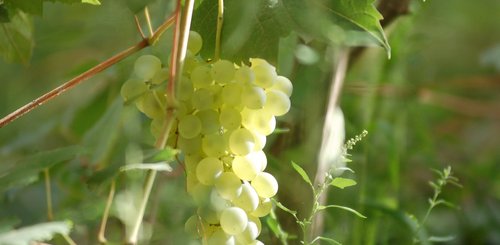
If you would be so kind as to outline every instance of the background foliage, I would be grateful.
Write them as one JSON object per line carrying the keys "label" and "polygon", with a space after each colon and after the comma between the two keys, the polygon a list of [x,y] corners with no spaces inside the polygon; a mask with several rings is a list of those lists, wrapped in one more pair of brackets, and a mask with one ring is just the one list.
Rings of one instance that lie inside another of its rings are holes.
{"label": "background foliage", "polygon": [[[392,59],[388,59],[384,48],[370,48],[352,55],[341,103],[346,119],[347,138],[353,137],[365,129],[370,133],[351,153],[353,162],[348,166],[356,172],[353,176],[358,185],[344,189],[330,189],[329,203],[355,208],[369,218],[362,219],[335,209],[327,210],[325,235],[347,244],[407,244],[412,242],[412,232],[402,217],[408,212],[420,218],[425,214],[432,191],[427,182],[435,178],[430,169],[451,165],[464,188],[445,188],[443,196],[461,209],[435,208],[426,225],[429,234],[456,237],[446,244],[500,244],[500,96],[500,31],[498,27],[499,1],[491,0],[474,1],[412,1],[409,15],[402,16],[385,28],[386,38],[378,22],[380,17],[369,1],[340,1],[343,6],[315,5],[306,8],[302,1],[227,1],[225,25],[223,30],[222,57],[239,61],[251,56],[264,57],[276,63],[280,73],[289,77],[294,83],[291,112],[279,121],[280,127],[291,129],[286,133],[273,135],[268,141],[269,167],[280,183],[279,200],[304,216],[311,206],[309,189],[290,165],[291,160],[298,163],[312,176],[315,171],[326,98],[332,72],[333,58],[341,44],[392,46]],[[118,193],[109,226],[108,240],[120,241],[135,211],[144,175],[138,172],[116,173],[123,164],[134,162],[141,150],[151,148],[152,142],[147,120],[132,108],[124,106],[118,92],[123,81],[129,76],[131,65],[137,55],[148,53],[159,55],[166,64],[170,48],[171,32],[166,32],[156,46],[128,58],[87,82],[0,130],[0,232],[47,221],[43,169],[50,166],[55,220],[71,220],[73,224],[71,235],[78,244],[94,244],[111,177],[117,176]],[[58,1],[39,1],[36,9],[32,3],[28,9],[18,1],[3,0],[3,6],[18,4],[7,13],[0,5],[0,55],[6,59],[0,61],[0,115],[6,115],[23,104],[140,40],[133,21],[133,12],[143,6],[135,1],[108,0],[98,7],[88,4],[63,4]],[[163,175],[157,180],[142,235],[153,244],[188,244],[182,226],[194,207],[185,191],[184,177]],[[213,0],[197,2],[193,25],[208,41],[201,54],[211,58],[214,38]],[[172,5],[167,1],[148,1],[154,27],[158,26],[170,12]],[[278,218],[287,232],[298,235],[297,226],[288,214],[277,211]],[[279,241],[267,228],[261,236],[268,245]],[[342,18],[345,14],[331,13],[332,9],[354,14],[347,20]],[[8,43],[14,43],[27,52],[13,52]],[[11,32],[16,42],[8,42],[6,32]],[[63,239],[56,236],[54,243],[59,244]]]}

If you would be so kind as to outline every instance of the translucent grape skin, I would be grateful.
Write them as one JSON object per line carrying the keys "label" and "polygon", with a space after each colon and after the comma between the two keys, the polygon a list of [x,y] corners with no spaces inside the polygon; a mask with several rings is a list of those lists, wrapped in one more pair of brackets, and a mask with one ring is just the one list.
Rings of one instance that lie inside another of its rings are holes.
{"label": "translucent grape skin", "polygon": [[205,158],[199,162],[197,167],[196,168],[196,174],[200,182],[205,185],[211,185],[215,183],[216,178],[220,176],[221,175],[223,170],[223,166],[222,162],[218,159],[214,157],[209,157]]}
{"label": "translucent grape skin", "polygon": [[142,81],[138,79],[128,79],[122,86],[120,91],[121,95],[125,102],[127,102],[140,96],[144,94],[148,89],[147,85]]}
{"label": "translucent grape skin", "polygon": [[245,212],[245,211],[240,208],[236,207],[231,207],[226,209],[221,213],[220,222],[221,228],[228,234],[233,235],[237,235],[244,231],[246,227],[248,222],[248,218],[246,213]]}
{"label": "translucent grape skin", "polygon": [[233,80],[235,72],[234,64],[232,62],[225,60],[219,60],[213,64],[211,72],[212,78],[217,82],[223,84],[225,84]]}
{"label": "translucent grape skin", "polygon": [[195,137],[200,134],[202,127],[202,125],[200,121],[197,116],[191,115],[187,115],[179,121],[178,128],[179,134],[183,137],[187,139],[190,139]]}
{"label": "translucent grape skin", "polygon": [[255,144],[255,140],[254,137],[250,131],[244,128],[240,128],[235,130],[231,133],[229,140],[229,146],[232,152],[239,155],[246,155],[250,153],[254,148]]}
{"label": "translucent grape skin", "polygon": [[142,81],[146,81],[152,79],[155,75],[161,68],[161,61],[156,56],[150,55],[144,55],[142,56],[141,56],[135,61],[134,66],[134,72],[138,78],[144,80]]}
{"label": "translucent grape skin", "polygon": [[194,31],[190,31],[189,33],[188,42],[188,50],[194,54],[196,54],[201,50],[203,42],[202,37],[198,33]]}
{"label": "translucent grape skin", "polygon": [[278,184],[275,178],[271,174],[264,172],[263,172],[259,174],[252,180],[251,184],[254,188],[259,196],[263,198],[268,198],[272,197],[277,194],[278,188]]}

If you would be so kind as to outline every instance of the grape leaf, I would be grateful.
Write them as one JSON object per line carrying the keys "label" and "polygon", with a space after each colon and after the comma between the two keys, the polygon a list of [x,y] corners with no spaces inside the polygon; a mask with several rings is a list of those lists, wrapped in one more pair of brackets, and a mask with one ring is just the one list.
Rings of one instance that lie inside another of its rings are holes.
{"label": "grape leaf", "polygon": [[61,162],[73,159],[79,154],[84,152],[83,148],[76,146],[69,146],[53,150],[41,152],[26,157],[12,164],[4,165],[0,168],[0,190],[15,186],[26,184],[36,180],[38,173],[44,169]]}
{"label": "grape leaf", "polygon": [[34,45],[33,34],[33,26],[32,19],[29,15],[17,10],[13,16],[10,16],[10,22],[0,22],[0,53],[7,62],[20,62],[24,64],[28,64],[31,57]]}
{"label": "grape leaf", "polygon": [[330,185],[332,185],[341,189],[343,189],[347,187],[353,186],[357,184],[354,180],[346,178],[336,177],[331,181]]}
{"label": "grape leaf", "polygon": [[[248,62],[248,58],[257,57],[265,59],[271,63],[275,64],[278,52],[279,38],[288,34],[289,30],[288,25],[284,25],[279,18],[281,14],[279,4],[272,4],[271,1],[265,0],[244,1],[238,0],[226,0],[224,3],[224,19],[221,37],[221,57],[236,62]],[[192,29],[200,33],[204,41],[201,54],[204,58],[212,58],[214,57],[218,5],[217,0],[204,0],[194,13],[192,23]]]}
{"label": "grape leaf", "polygon": [[42,223],[13,230],[0,234],[0,244],[7,245],[22,245],[31,244],[35,241],[43,241],[53,239],[54,235],[59,234],[68,235],[72,227],[72,223],[68,221],[58,221],[52,222]]}
{"label": "grape leaf", "polygon": [[43,3],[42,0],[4,0],[4,3],[7,8],[12,10],[17,9],[29,14],[40,15],[42,14]]}
{"label": "grape leaf", "polygon": [[311,181],[304,169],[299,166],[299,165],[292,161],[292,166],[296,172],[300,175],[306,183],[308,183],[311,187],[313,186]]}

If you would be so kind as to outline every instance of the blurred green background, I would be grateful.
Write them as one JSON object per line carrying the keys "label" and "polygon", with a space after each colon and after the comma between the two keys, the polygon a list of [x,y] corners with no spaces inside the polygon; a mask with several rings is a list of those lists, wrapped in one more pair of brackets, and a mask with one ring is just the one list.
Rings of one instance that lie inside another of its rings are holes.
{"label": "blurred green background", "polygon": [[[344,190],[330,189],[329,203],[343,205],[357,209],[369,218],[362,220],[342,211],[332,210],[326,214],[325,235],[347,244],[412,244],[412,233],[400,217],[408,212],[421,219],[428,206],[427,200],[433,193],[428,181],[435,179],[431,169],[441,169],[450,165],[464,188],[446,186],[442,197],[458,206],[458,210],[440,206],[434,210],[426,224],[427,233],[438,236],[455,236],[448,244],[500,244],[500,1],[493,0],[471,1],[464,0],[448,1],[412,1],[410,14],[400,18],[385,29],[393,50],[389,60],[381,48],[367,48],[350,64],[342,96],[341,106],[345,115],[347,139],[353,137],[366,129],[370,134],[351,151],[353,162],[349,164],[358,185]],[[108,170],[112,172],[125,163],[125,155],[152,144],[147,119],[131,108],[122,106],[119,91],[121,84],[130,76],[131,65],[139,54],[152,53],[167,61],[171,33],[167,32],[156,47],[143,50],[0,130],[0,162],[4,167],[33,152],[78,144],[100,152],[91,159],[77,159],[51,168],[56,220],[71,219],[75,225],[72,237],[80,244],[95,244],[97,231],[110,182]],[[133,21],[133,15],[120,0],[110,0],[97,7],[86,5],[68,5],[45,3],[43,17],[34,18],[36,44],[30,65],[8,64],[0,59],[0,116],[5,115],[47,91],[140,40]],[[279,200],[302,215],[311,207],[309,190],[289,164],[292,160],[302,165],[310,175],[314,176],[332,64],[331,51],[323,43],[298,41],[313,49],[316,59],[304,60],[296,55],[297,36],[290,36],[283,40],[277,72],[287,76],[293,81],[292,109],[288,115],[280,119],[278,126],[291,129],[288,133],[274,135],[268,140],[269,168],[280,183]],[[182,225],[195,209],[185,191],[184,175],[176,177],[161,176],[156,185],[147,214],[144,235],[154,244],[189,244]],[[44,186],[41,179],[28,184],[0,189],[0,226],[21,226],[42,222],[46,219]],[[118,241],[124,236],[124,227],[134,208],[144,177],[140,173],[118,177],[118,195],[109,226],[109,240]],[[154,26],[159,25],[168,13],[169,4],[161,1],[150,6]],[[298,228],[290,217],[278,211],[278,216],[285,230],[295,234]],[[278,240],[266,228],[260,238],[267,244],[277,244]]]}

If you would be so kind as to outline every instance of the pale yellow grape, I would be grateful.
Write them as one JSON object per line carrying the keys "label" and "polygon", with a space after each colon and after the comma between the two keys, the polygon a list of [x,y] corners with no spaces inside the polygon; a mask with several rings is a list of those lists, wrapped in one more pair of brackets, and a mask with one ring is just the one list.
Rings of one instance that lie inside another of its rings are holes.
{"label": "pale yellow grape", "polygon": [[239,128],[242,120],[240,111],[239,111],[232,107],[225,107],[220,110],[219,120],[221,125],[221,126],[225,128],[227,130],[233,130]]}
{"label": "pale yellow grape", "polygon": [[236,156],[233,161],[232,164],[232,169],[233,171],[240,179],[250,181],[254,179],[255,177],[260,171],[261,166],[257,161],[256,165],[255,163],[251,161],[251,159],[245,156]]}
{"label": "pale yellow grape", "polygon": [[221,84],[225,84],[233,80],[235,73],[235,68],[233,63],[229,61],[225,60],[217,60],[213,65],[211,71],[212,77],[214,81],[219,83]]}
{"label": "pale yellow grape", "polygon": [[188,112],[187,103],[183,102],[179,102],[177,105],[175,112],[175,115],[178,120],[191,113]]}
{"label": "pale yellow grape", "polygon": [[278,188],[278,184],[275,178],[270,174],[266,172],[261,172],[252,180],[251,184],[254,188],[259,196],[263,198],[270,198],[277,194]]}
{"label": "pale yellow grape", "polygon": [[229,105],[234,106],[238,105],[242,103],[242,90],[243,88],[241,84],[237,83],[229,83],[224,86],[222,90],[222,99],[225,104]]}
{"label": "pale yellow grape", "polygon": [[207,241],[207,245],[234,245],[236,244],[234,236],[228,235],[221,229],[218,229],[209,237]]}
{"label": "pale yellow grape", "polygon": [[148,88],[146,84],[142,81],[138,79],[129,79],[122,85],[120,93],[125,102],[135,99],[144,94],[148,91]]}
{"label": "pale yellow grape", "polygon": [[272,65],[268,64],[260,64],[256,66],[252,65],[252,69],[255,75],[255,79],[254,83],[259,86],[263,88],[269,88],[273,86],[276,80],[277,76],[275,69]]}
{"label": "pale yellow grape", "polygon": [[250,109],[261,109],[263,108],[265,103],[266,103],[266,95],[265,91],[261,87],[248,85],[250,86],[245,86],[242,92],[242,99],[243,105],[244,105]]}
{"label": "pale yellow grape", "polygon": [[150,131],[153,136],[157,137],[161,132],[163,127],[164,119],[162,118],[155,118],[157,119],[153,119],[150,125]]}
{"label": "pale yellow grape", "polygon": [[220,175],[221,176],[216,177],[215,182],[215,186],[217,191],[220,195],[222,197],[230,201],[234,199],[239,195],[241,194],[242,189],[242,185],[241,181],[234,173],[230,172],[225,172]]}
{"label": "pale yellow grape", "polygon": [[265,147],[266,141],[266,136],[256,132],[252,132],[254,136],[255,142],[254,152],[255,151],[260,151]]}
{"label": "pale yellow grape", "polygon": [[256,224],[258,229],[258,234],[260,234],[262,229],[262,225],[260,219],[257,217],[252,215],[248,215],[248,218],[249,222],[252,222]]}
{"label": "pale yellow grape", "polygon": [[150,91],[142,96],[136,101],[136,105],[138,109],[150,118],[155,119],[159,119],[164,118],[165,112],[164,105],[165,107],[166,100],[164,96],[165,95],[158,91]]}
{"label": "pale yellow grape", "polygon": [[191,79],[193,84],[195,88],[205,88],[210,86],[213,82],[211,75],[211,71],[209,67],[205,65],[203,66],[199,66],[193,69],[191,73]]}
{"label": "pale yellow grape", "polygon": [[290,80],[286,77],[282,76],[278,76],[274,84],[270,89],[272,90],[276,90],[280,91],[284,93],[289,97],[292,95],[293,87],[293,86]]}
{"label": "pale yellow grape", "polygon": [[196,54],[200,51],[202,47],[203,41],[202,37],[198,33],[194,31],[190,31],[189,33],[188,42],[188,50],[194,54]]}
{"label": "pale yellow grape", "polygon": [[211,91],[205,88],[200,88],[202,89],[198,89],[193,93],[192,100],[192,104],[195,109],[200,110],[211,109],[213,105],[214,99],[213,101],[213,96]]}
{"label": "pale yellow grape", "polygon": [[198,163],[198,165],[196,169],[196,175],[200,183],[207,185],[213,185],[217,177],[218,178],[222,174],[223,170],[223,166],[222,162],[218,159],[214,157],[206,157]]}
{"label": "pale yellow grape", "polygon": [[274,90],[270,90],[266,92],[266,102],[263,110],[271,114],[276,116],[280,116],[286,114],[290,109],[291,103],[290,105],[290,100],[286,94],[280,91]]}
{"label": "pale yellow grape", "polygon": [[255,145],[255,140],[253,134],[248,130],[244,128],[240,128],[235,130],[231,133],[229,140],[229,144],[230,150],[234,153],[238,155],[246,155],[248,154],[254,149]]}
{"label": "pale yellow grape", "polygon": [[219,215],[218,215],[216,210],[210,205],[209,204],[207,205],[198,206],[197,213],[202,219],[204,221],[209,224],[215,224],[219,223]]}
{"label": "pale yellow grape", "polygon": [[178,127],[179,134],[183,137],[187,139],[191,139],[195,137],[200,134],[202,126],[200,121],[197,116],[192,115],[188,115],[180,119]]}
{"label": "pale yellow grape", "polygon": [[259,167],[259,172],[262,172],[267,166],[267,158],[265,153],[261,150],[250,153],[249,155],[246,156],[246,157],[256,164],[258,164],[260,168]]}
{"label": "pale yellow grape", "polygon": [[207,135],[202,139],[202,150],[207,156],[216,157],[220,157],[226,153],[227,145],[225,140],[223,136],[217,133],[213,134]]}
{"label": "pale yellow grape", "polygon": [[222,96],[222,86],[218,84],[215,84],[207,88],[211,91],[213,97],[213,101],[212,108],[218,108],[222,106],[224,104]]}
{"label": "pale yellow grape", "polygon": [[261,199],[258,206],[255,211],[252,212],[251,215],[257,217],[263,217],[269,214],[272,208],[272,203],[270,199],[268,198],[264,198],[266,199]]}
{"label": "pale yellow grape", "polygon": [[253,113],[250,117],[250,122],[248,126],[246,125],[244,126],[260,134],[262,134],[266,136],[271,134],[275,129],[276,125],[276,120],[274,116],[273,115],[261,110],[257,113]]}
{"label": "pale yellow grape", "polygon": [[220,196],[220,194],[215,190],[213,188],[210,194],[210,205],[218,212],[220,212],[227,208],[231,206],[231,203],[227,200]]}
{"label": "pale yellow grape", "polygon": [[247,225],[248,221],[247,214],[240,208],[236,207],[232,207],[224,210],[221,215],[220,220],[220,224],[222,229],[228,234],[233,235],[237,235],[244,231]]}
{"label": "pale yellow grape", "polygon": [[185,223],[185,227],[184,228],[186,233],[196,237],[200,237],[200,233],[199,230],[201,231],[200,227],[202,224],[200,223],[197,215],[191,215]]}
{"label": "pale yellow grape", "polygon": [[252,128],[252,121],[254,113],[258,113],[260,111],[258,110],[254,110],[246,108],[244,108],[241,110],[242,124],[245,128]]}
{"label": "pale yellow grape", "polygon": [[243,65],[235,72],[234,79],[236,82],[243,84],[249,84],[255,81],[255,75],[249,66]]}
{"label": "pale yellow grape", "polygon": [[253,242],[257,237],[259,235],[259,231],[257,226],[258,225],[253,222],[249,221],[246,226],[245,230],[236,236],[236,239],[239,244],[249,244]]}
{"label": "pale yellow grape", "polygon": [[153,85],[154,84],[157,85],[162,83],[166,81],[169,77],[169,69],[167,68],[161,68],[153,77],[151,81]]}
{"label": "pale yellow grape", "polygon": [[250,59],[251,66],[252,68],[259,65],[270,65],[265,59],[257,58],[250,58],[249,61]]}
{"label": "pale yellow grape", "polygon": [[206,109],[200,111],[196,113],[196,115],[200,120],[202,123],[202,128],[201,132],[206,135],[219,132],[220,127],[219,118],[219,113],[216,111],[212,109]]}
{"label": "pale yellow grape", "polygon": [[244,182],[242,185],[242,189],[241,193],[238,197],[233,200],[233,204],[238,207],[242,208],[244,210],[249,213],[252,212],[258,207],[259,203],[259,197],[255,190],[253,188],[248,182]]}
{"label": "pale yellow grape", "polygon": [[183,76],[178,85],[177,86],[177,93],[176,95],[179,100],[185,101],[191,99],[192,96],[194,91],[194,88],[192,83],[191,80],[186,77]]}
{"label": "pale yellow grape", "polygon": [[145,55],[141,56],[135,61],[134,66],[134,72],[136,76],[144,81],[150,80],[161,68],[161,61],[156,56],[150,55]]}
{"label": "pale yellow grape", "polygon": [[198,135],[192,138],[188,139],[182,136],[179,136],[178,141],[178,146],[181,151],[186,155],[198,154],[201,153],[202,149],[201,148],[201,144],[202,140],[201,139],[201,135],[198,134]]}

